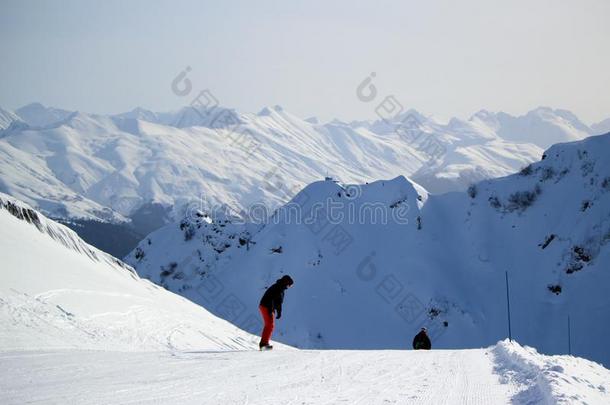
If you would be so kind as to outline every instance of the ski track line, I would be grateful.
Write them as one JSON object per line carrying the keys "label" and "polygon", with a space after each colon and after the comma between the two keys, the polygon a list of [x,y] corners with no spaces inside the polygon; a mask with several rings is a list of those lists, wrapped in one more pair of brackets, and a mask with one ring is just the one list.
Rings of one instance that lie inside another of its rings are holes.
{"label": "ski track line", "polygon": [[64,294],[73,294],[94,295],[98,295],[106,297],[120,297],[125,298],[136,299],[147,302],[154,302],[152,299],[138,295],[137,296],[132,294],[120,293],[109,291],[88,290],[80,289],[55,289],[40,293],[33,296],[36,299],[44,300],[48,300],[49,298]]}

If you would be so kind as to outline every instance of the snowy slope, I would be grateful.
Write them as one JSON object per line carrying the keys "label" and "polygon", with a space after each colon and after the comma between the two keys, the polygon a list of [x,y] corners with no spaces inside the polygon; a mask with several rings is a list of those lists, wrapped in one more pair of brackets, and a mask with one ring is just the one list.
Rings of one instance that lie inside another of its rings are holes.
{"label": "snowy slope", "polygon": [[[435,192],[466,188],[470,181],[511,173],[540,157],[542,150],[532,144],[519,144],[505,141],[484,125],[441,125],[418,114],[425,135],[414,140],[396,132],[399,122],[351,123],[334,122],[323,124],[303,120],[277,106],[265,108],[257,114],[242,114],[225,108],[197,109],[187,107],[175,112],[157,113],[139,108],[124,114],[105,116],[66,111],[33,104],[17,110],[25,123],[0,132],[0,190],[23,200],[48,215],[58,218],[85,218],[106,221],[123,221],[145,204],[158,203],[173,208],[175,218],[192,202],[208,208],[213,205],[227,204],[239,212],[258,202],[274,208],[286,202],[306,184],[330,175],[350,183],[360,183],[376,179],[421,173],[418,180]],[[440,153],[432,154],[421,142],[426,139],[438,139]]]}
{"label": "snowy slope", "polygon": [[587,360],[566,356],[544,356],[514,343],[501,342],[487,349],[467,350],[399,351],[276,351],[268,353],[244,352],[121,353],[101,352],[58,352],[0,353],[0,367],[12,372],[0,380],[0,399],[5,405],[30,402],[73,403],[85,404],[130,403],[232,405],[336,404],[340,403],[368,405],[385,404],[604,404],[610,401],[610,371]]}
{"label": "snowy slope", "polygon": [[83,349],[141,351],[177,349],[198,349],[212,350],[245,349],[256,347],[256,338],[215,317],[200,307],[149,282],[139,278],[132,268],[120,261],[84,243],[73,231],[46,218],[26,205],[0,193],[0,255],[1,259],[0,308],[0,351],[63,349]]}
{"label": "snowy slope", "polygon": [[241,308],[254,308],[265,287],[287,272],[296,280],[296,287],[287,292],[285,317],[278,325],[277,341],[307,348],[403,348],[422,324],[431,329],[435,346],[445,348],[486,346],[506,336],[505,270],[510,274],[514,336],[548,354],[568,352],[567,317],[571,316],[573,353],[610,365],[606,341],[610,330],[610,296],[606,293],[610,278],[610,134],[572,143],[555,145],[545,152],[544,159],[516,174],[504,178],[483,181],[466,192],[432,195],[404,177],[357,186],[345,186],[329,181],[313,183],[300,192],[291,203],[268,218],[261,218],[262,212],[253,212],[248,223],[240,224],[228,219],[211,220],[204,212],[195,212],[179,224],[173,224],[152,233],[126,259],[138,273],[200,304],[245,329],[244,310],[226,314],[215,309],[226,296],[239,296]]}

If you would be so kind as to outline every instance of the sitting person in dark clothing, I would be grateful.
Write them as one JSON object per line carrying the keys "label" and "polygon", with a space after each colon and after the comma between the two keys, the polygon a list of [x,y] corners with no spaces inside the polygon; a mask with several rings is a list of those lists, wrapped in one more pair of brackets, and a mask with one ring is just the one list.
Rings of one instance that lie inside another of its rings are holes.
{"label": "sitting person in dark clothing", "polygon": [[430,350],[431,348],[431,342],[427,334],[427,329],[424,327],[422,327],[420,332],[414,337],[412,345],[414,350]]}

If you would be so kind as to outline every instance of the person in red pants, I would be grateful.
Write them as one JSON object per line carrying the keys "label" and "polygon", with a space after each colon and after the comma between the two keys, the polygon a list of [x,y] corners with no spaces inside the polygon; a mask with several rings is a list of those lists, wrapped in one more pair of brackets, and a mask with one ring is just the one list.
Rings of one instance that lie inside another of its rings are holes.
{"label": "person in red pants", "polygon": [[264,322],[264,326],[259,345],[260,350],[269,350],[273,348],[269,343],[274,327],[274,319],[280,319],[282,312],[282,306],[285,290],[294,284],[293,280],[290,276],[286,275],[279,279],[271,286],[267,289],[260,301],[259,308]]}

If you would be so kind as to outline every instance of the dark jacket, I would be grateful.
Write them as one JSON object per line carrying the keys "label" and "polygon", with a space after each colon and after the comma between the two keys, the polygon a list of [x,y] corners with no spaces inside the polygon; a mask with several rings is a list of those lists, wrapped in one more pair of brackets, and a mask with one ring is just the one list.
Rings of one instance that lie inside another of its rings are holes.
{"label": "dark jacket", "polygon": [[413,349],[416,350],[422,349],[425,350],[430,350],[431,348],[431,342],[428,336],[425,331],[421,331],[414,337],[413,342]]}
{"label": "dark jacket", "polygon": [[268,309],[270,315],[273,315],[273,311],[277,311],[277,318],[281,317],[283,298],[284,300],[284,293],[287,287],[285,283],[280,280],[277,280],[276,283],[269,287],[264,294],[260,301],[260,305]]}

